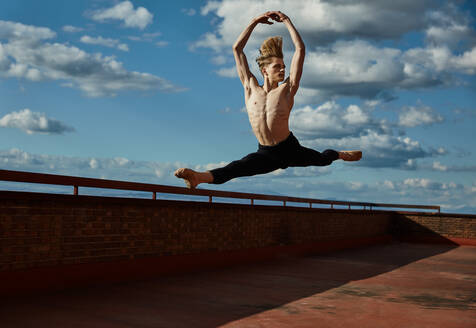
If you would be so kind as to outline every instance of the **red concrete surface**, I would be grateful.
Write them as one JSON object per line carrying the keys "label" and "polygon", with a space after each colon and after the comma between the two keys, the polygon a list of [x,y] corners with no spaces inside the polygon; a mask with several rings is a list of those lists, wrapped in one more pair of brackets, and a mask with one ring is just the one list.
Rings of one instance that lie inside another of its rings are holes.
{"label": "red concrete surface", "polygon": [[439,327],[452,328],[463,327],[476,328],[476,247],[401,243],[387,244],[299,258],[291,258],[207,272],[161,277],[153,280],[87,288],[46,295],[4,299],[0,301],[1,327],[106,327],[110,328],[183,327],[334,327],[399,327],[410,328]]}

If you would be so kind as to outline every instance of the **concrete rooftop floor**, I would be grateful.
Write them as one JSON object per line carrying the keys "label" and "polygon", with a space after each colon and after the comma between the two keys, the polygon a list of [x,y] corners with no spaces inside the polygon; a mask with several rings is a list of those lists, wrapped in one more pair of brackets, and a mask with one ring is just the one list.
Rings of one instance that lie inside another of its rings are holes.
{"label": "concrete rooftop floor", "polygon": [[205,272],[176,275],[138,282],[131,282],[107,286],[99,286],[19,298],[1,299],[0,304],[1,327],[106,327],[110,328],[187,327],[372,327],[403,327],[407,328],[438,327],[476,327],[476,247],[401,243],[393,243],[299,258],[285,258],[273,261]]}

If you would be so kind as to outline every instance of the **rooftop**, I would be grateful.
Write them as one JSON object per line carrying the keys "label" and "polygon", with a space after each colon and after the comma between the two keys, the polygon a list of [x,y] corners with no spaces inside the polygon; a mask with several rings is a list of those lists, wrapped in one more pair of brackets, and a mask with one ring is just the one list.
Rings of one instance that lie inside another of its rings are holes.
{"label": "rooftop", "polygon": [[164,276],[151,280],[99,286],[12,299],[3,299],[0,304],[2,327],[103,327],[118,328],[155,327],[357,327],[476,327],[476,247],[429,244],[395,243],[386,244],[297,258],[287,258],[211,271]]}

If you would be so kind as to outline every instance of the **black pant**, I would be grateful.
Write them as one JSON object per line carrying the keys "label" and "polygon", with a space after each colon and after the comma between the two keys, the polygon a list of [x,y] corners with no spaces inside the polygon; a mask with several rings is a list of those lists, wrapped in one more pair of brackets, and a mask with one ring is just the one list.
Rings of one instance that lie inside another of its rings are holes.
{"label": "black pant", "polygon": [[238,177],[269,173],[280,168],[284,169],[288,167],[323,166],[330,165],[334,160],[338,159],[339,155],[337,151],[328,149],[321,153],[312,149],[306,148],[301,145],[291,132],[288,138],[276,145],[272,146],[265,146],[259,144],[257,152],[252,153],[239,160],[233,161],[224,167],[216,169],[210,171],[214,178],[213,184],[221,184],[234,178]]}

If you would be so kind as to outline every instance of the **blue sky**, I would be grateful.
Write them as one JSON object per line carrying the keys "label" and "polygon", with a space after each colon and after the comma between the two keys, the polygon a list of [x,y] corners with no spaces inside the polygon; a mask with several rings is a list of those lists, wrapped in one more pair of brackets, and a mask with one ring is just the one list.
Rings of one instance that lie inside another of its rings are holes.
{"label": "blue sky", "polygon": [[[344,200],[442,205],[445,212],[476,213],[476,162],[474,128],[476,121],[476,7],[469,1],[365,1],[341,3],[314,0],[292,1],[276,0],[254,1],[127,1],[97,0],[68,2],[16,0],[0,2],[0,167],[4,169],[52,173],[183,186],[172,174],[181,165],[203,170],[223,165],[256,150],[257,145],[244,110],[243,90],[235,72],[231,47],[239,34],[252,18],[268,10],[281,10],[291,18],[306,44],[306,57],[301,85],[290,120],[290,127],[303,145],[317,149],[363,149],[363,160],[357,163],[337,162],[325,168],[291,168],[256,177],[237,179],[220,186],[212,185],[204,188]],[[260,43],[269,35],[283,35],[285,61],[288,67],[293,50],[287,30],[282,24],[257,26],[245,49],[252,72],[261,80],[255,61]],[[2,189],[21,188],[12,183],[0,183]]]}

